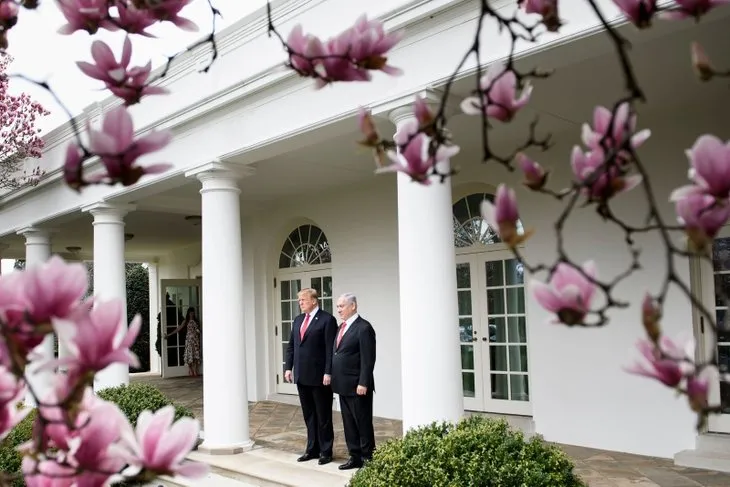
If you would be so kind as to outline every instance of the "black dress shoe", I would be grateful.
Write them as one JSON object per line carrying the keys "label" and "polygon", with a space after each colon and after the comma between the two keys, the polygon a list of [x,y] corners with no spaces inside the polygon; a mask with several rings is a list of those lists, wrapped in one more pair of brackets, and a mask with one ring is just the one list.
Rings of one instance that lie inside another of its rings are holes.
{"label": "black dress shoe", "polygon": [[347,462],[343,464],[338,467],[339,470],[346,470],[360,468],[363,466],[362,461],[353,458],[349,458]]}
{"label": "black dress shoe", "polygon": [[310,453],[305,453],[305,454],[301,456],[296,460],[299,462],[304,462],[318,458],[318,455],[314,455]]}
{"label": "black dress shoe", "polygon": [[324,465],[330,463],[332,460],[332,456],[321,456],[319,459],[318,464],[320,465]]}

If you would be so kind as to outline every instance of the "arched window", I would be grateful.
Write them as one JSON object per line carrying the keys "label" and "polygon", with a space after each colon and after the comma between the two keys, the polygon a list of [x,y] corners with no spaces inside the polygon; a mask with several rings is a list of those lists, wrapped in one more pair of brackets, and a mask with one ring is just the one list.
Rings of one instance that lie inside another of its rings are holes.
{"label": "arched window", "polygon": [[311,265],[327,264],[331,263],[331,254],[329,244],[324,232],[316,226],[312,225],[302,225],[291,232],[285,241],[280,253],[279,268],[293,268]]}
{"label": "arched window", "polygon": [[[480,208],[482,201],[486,200],[493,202],[493,195],[488,193],[473,193],[457,201],[452,207],[454,234],[454,244],[456,248],[464,248],[476,245],[488,245],[502,242],[499,237],[481,216],[481,212]],[[520,220],[517,229],[518,233],[522,234],[524,230]]]}

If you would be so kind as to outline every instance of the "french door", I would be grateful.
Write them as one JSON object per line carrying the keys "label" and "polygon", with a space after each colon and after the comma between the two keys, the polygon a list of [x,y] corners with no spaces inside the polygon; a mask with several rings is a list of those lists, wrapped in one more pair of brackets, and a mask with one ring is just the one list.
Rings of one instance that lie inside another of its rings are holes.
{"label": "french door", "polygon": [[531,415],[528,368],[528,341],[525,308],[525,269],[508,250],[499,250],[467,255],[456,255],[456,267],[463,392],[465,409],[506,414]]}
{"label": "french door", "polygon": [[[198,323],[201,328],[201,340],[199,344],[201,353],[200,373],[203,374],[202,366],[204,358],[202,354],[202,325],[201,293],[202,283],[200,279],[173,279],[169,280],[163,279],[160,283],[162,308],[161,313],[161,330],[163,336],[174,331],[180,323],[184,320],[187,310],[192,307],[195,311]],[[168,378],[188,375],[188,368],[184,361],[184,356],[187,333],[187,327],[179,332],[162,341],[162,378]]]}
{"label": "french door", "polygon": [[276,359],[277,363],[276,372],[276,393],[291,394],[297,394],[296,385],[284,381],[286,352],[290,339],[293,319],[301,313],[298,303],[297,293],[302,289],[312,288],[318,291],[320,308],[332,314],[333,312],[332,278],[330,269],[324,269],[282,274],[277,280],[276,290],[279,301],[276,313],[277,317],[274,329],[275,341],[277,345]]}
{"label": "french door", "polygon": [[[730,318],[727,314],[730,295],[730,228],[726,227],[713,242],[712,251],[712,264],[706,260],[698,260],[702,300],[708,310],[713,313],[720,330],[716,340],[714,331],[706,324],[704,319],[697,313],[699,338],[700,358],[712,358],[716,353],[720,374],[730,374],[730,329],[728,325]],[[718,380],[713,380],[709,392],[709,403],[713,405],[721,403],[725,405],[721,413],[710,415],[708,419],[708,427],[711,432],[730,433],[730,383]]]}

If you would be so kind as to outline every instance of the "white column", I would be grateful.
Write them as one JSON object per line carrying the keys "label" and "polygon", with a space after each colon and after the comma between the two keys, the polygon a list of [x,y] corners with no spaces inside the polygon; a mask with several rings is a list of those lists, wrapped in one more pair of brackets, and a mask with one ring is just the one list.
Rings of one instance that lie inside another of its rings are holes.
{"label": "white column", "polygon": [[205,363],[205,377],[203,385],[204,441],[200,449],[210,453],[236,453],[252,447],[249,430],[244,313],[244,288],[240,204],[238,183],[241,173],[230,166],[215,162],[185,173],[187,177],[196,177],[202,184],[201,194],[202,204],[202,273],[203,277],[202,300],[202,358]]}
{"label": "white column", "polygon": [[[81,209],[93,215],[93,263],[94,267],[93,278],[94,296],[104,301],[112,299],[120,299],[123,305],[123,320],[128,323],[126,312],[126,283],[125,260],[124,216],[135,207],[128,205],[118,205],[107,203],[99,203]],[[113,364],[98,373],[94,381],[94,390],[99,390],[129,383],[129,370],[127,364]]]}
{"label": "white column", "polygon": [[[411,181],[411,177],[399,172],[397,176],[398,208],[399,268],[403,431],[438,421],[457,421],[463,416],[463,398],[458,327],[458,314],[455,253],[453,238],[452,195],[450,178],[442,184],[439,178],[433,177],[432,185],[426,186]],[[389,116],[398,128],[413,117],[412,106],[394,109]],[[449,167],[448,161],[439,169],[446,171]]]}
{"label": "white column", "polygon": [[10,245],[4,243],[0,243],[0,275],[2,275],[2,261],[4,258],[4,253],[9,249]]}
{"label": "white column", "polygon": [[[25,238],[25,251],[26,269],[43,264],[51,257],[51,231],[30,226],[19,230],[16,232]],[[26,377],[30,385],[38,396],[42,398],[51,386],[53,371],[38,372],[35,366],[32,365],[26,368]],[[42,355],[43,360],[50,360],[54,358],[54,338],[53,334],[48,334],[40,345],[34,349],[34,353]],[[35,405],[34,399],[29,392],[26,396],[26,403],[30,405]],[[41,362],[33,362],[36,364],[41,364]]]}
{"label": "white column", "polygon": [[158,264],[156,258],[153,262],[148,262],[149,290],[149,339],[150,349],[149,351],[150,373],[160,373],[161,358],[158,354],[155,345],[157,338],[157,315],[160,311],[159,300],[159,291]]}

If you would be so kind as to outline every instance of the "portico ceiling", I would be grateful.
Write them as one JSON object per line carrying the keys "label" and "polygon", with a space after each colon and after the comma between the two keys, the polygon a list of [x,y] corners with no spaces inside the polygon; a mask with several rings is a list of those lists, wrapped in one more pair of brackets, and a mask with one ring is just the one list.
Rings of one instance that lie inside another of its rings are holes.
{"label": "portico ceiling", "polygon": [[[689,47],[692,41],[700,41],[718,69],[730,69],[730,38],[727,34],[728,20],[723,16],[716,16],[696,26],[690,21],[681,25],[658,22],[650,33],[637,33],[631,25],[623,28],[634,42],[631,54],[637,76],[646,94],[648,103],[639,107],[642,127],[671,114],[706,111],[730,117],[730,100],[727,81],[699,82],[692,70]],[[256,173],[241,180],[242,213],[252,213],[277,200],[323,189],[341,188],[374,178],[371,154],[355,142],[360,138],[354,118],[321,128],[291,140],[286,140],[225,161],[232,163],[252,163]],[[528,123],[539,113],[541,130],[577,138],[582,122],[589,120],[596,104],[612,104],[623,92],[623,81],[617,67],[617,58],[604,34],[599,34],[523,59],[520,63],[522,69],[559,67],[549,79],[533,81],[535,87],[529,108],[513,123],[496,129],[492,140],[511,148],[524,139]],[[200,214],[199,182],[181,176],[167,181],[162,192],[153,187],[128,195],[124,202],[136,204],[139,209],[126,216],[126,231],[135,235],[127,244],[129,254],[152,256],[171,248],[180,247],[199,241],[201,229],[183,218],[187,215]],[[63,253],[68,246],[79,246],[91,256],[93,231],[90,215],[78,213],[49,224],[61,230],[54,239],[54,251]],[[464,154],[474,154],[475,164],[479,161],[481,138],[479,119],[457,114],[450,119],[449,126]],[[452,91],[454,105],[468,95],[475,84],[474,77],[455,82]],[[22,256],[23,242],[21,237],[9,236],[2,241],[11,244],[10,252]],[[379,119],[379,128],[385,135],[395,128],[387,119]],[[640,42],[643,35],[654,39]]]}

